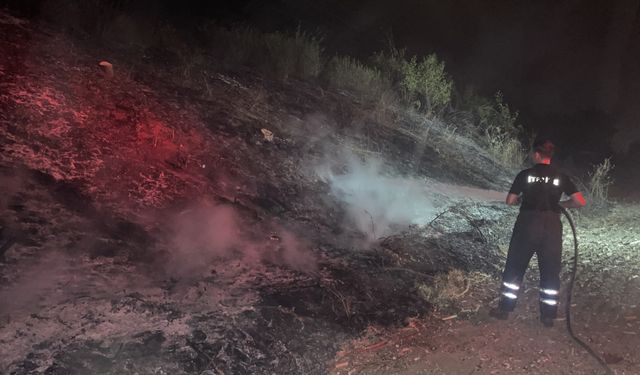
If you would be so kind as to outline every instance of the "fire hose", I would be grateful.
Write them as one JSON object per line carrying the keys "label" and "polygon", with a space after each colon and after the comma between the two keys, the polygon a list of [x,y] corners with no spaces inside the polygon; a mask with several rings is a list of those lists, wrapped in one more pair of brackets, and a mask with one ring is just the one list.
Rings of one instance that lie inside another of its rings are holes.
{"label": "fire hose", "polygon": [[604,359],[599,356],[591,347],[575,335],[571,325],[571,307],[572,291],[576,277],[578,262],[578,245],[576,228],[571,216],[566,209],[562,208],[562,212],[568,221],[572,231],[574,242],[574,254],[570,276],[570,278],[567,289],[567,296],[565,309],[566,319],[566,328],[571,338],[580,346],[584,349],[594,358],[595,358],[605,371],[606,374],[613,374],[613,371],[609,367]]}

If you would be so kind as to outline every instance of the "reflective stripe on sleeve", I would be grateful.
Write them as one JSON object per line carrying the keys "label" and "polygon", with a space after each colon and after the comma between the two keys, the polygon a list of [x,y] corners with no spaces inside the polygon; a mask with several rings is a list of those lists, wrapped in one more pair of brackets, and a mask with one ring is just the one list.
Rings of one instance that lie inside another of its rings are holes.
{"label": "reflective stripe on sleeve", "polygon": [[541,302],[550,305],[554,305],[554,306],[558,304],[558,301],[551,299],[541,299]]}
{"label": "reflective stripe on sleeve", "polygon": [[546,295],[555,296],[559,294],[558,290],[550,289],[541,289],[540,291]]}

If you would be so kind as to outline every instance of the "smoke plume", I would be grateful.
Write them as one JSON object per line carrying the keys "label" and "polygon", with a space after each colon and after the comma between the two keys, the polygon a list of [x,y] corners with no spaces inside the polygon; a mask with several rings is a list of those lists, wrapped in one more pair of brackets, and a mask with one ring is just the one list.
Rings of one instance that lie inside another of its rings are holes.
{"label": "smoke plume", "polygon": [[380,160],[373,158],[364,160],[347,151],[337,160],[329,161],[316,168],[316,172],[319,177],[330,185],[332,195],[343,202],[347,211],[346,220],[367,236],[371,241],[388,235],[399,229],[412,224],[425,224],[435,216],[436,212],[435,193],[426,186],[425,181],[413,178],[394,175],[392,170]]}
{"label": "smoke plume", "polygon": [[275,264],[304,272],[313,272],[316,267],[316,261],[309,247],[294,234],[282,226],[275,223],[250,223],[238,213],[236,209],[228,205],[218,205],[207,203],[200,203],[188,209],[184,210],[171,219],[169,258],[165,266],[166,271],[173,277],[181,278],[199,276],[214,268],[216,264],[228,259],[241,259],[248,264],[263,263]]}

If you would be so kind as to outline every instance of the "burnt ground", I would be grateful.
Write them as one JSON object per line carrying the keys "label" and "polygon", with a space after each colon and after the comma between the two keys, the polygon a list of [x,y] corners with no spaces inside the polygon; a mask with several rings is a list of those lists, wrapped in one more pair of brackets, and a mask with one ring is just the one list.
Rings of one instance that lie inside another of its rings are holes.
{"label": "burnt ground", "polygon": [[[538,322],[537,285],[537,269],[535,262],[527,275],[523,299],[508,321],[497,321],[489,316],[489,307],[497,303],[492,290],[498,282],[496,278],[470,276],[457,287],[460,294],[446,302],[456,307],[447,311],[435,311],[429,318],[411,320],[407,326],[397,329],[373,327],[361,338],[343,347],[335,358],[333,374],[511,374],[515,373],[556,374],[599,374],[604,373],[595,360],[573,342],[567,333],[564,305],[554,328],[545,328]],[[637,254],[640,243],[637,238],[638,206],[619,205],[604,215],[578,217],[580,249],[578,277],[574,289],[571,312],[574,332],[602,356],[616,374],[638,374],[639,365],[636,348],[639,342],[639,280]],[[563,276],[562,302],[566,299],[566,289],[572,257],[572,240],[569,231],[565,230],[565,262]]]}
{"label": "burnt ground", "polygon": [[[523,300],[508,321],[497,321],[488,315],[489,307],[495,304],[495,294],[487,289],[495,288],[496,279],[470,277],[457,290],[462,292],[450,301],[456,308],[446,311],[436,311],[427,319],[411,320],[407,326],[397,329],[371,327],[363,337],[344,346],[335,358],[333,374],[526,374],[599,374],[604,373],[595,360],[573,342],[566,331],[566,316],[562,305],[560,315],[553,328],[545,328],[538,322],[537,269],[535,262],[527,274]],[[580,261],[578,276],[573,295],[572,314],[573,327],[578,336],[602,356],[616,374],[638,374],[640,364],[636,349],[639,342],[638,272],[637,253],[639,244],[637,227],[638,219],[637,205],[620,206],[599,217],[579,217]],[[570,232],[565,230],[565,264],[563,275],[562,301],[565,301],[572,251]]]}
{"label": "burnt ground", "polygon": [[[342,92],[332,92],[304,82],[272,82],[248,72],[208,71],[205,85],[193,82],[169,56],[132,53],[115,47],[103,48],[0,12],[0,140],[1,224],[0,299],[0,372],[16,374],[113,374],[132,373],[157,374],[330,373],[452,373],[469,372],[588,373],[595,368],[589,358],[572,347],[559,327],[542,332],[535,319],[535,289],[527,289],[525,302],[512,322],[496,323],[487,318],[515,210],[497,204],[513,172],[502,169],[472,140],[456,134],[439,121],[400,111],[380,113],[375,105]],[[618,206],[606,215],[580,217],[583,266],[576,292],[576,331],[588,333],[593,343],[623,373],[637,373],[638,365],[632,349],[637,343],[637,218],[629,206]],[[337,173],[349,173],[343,154],[381,161],[401,180],[422,181],[433,205],[420,223],[395,227],[393,232],[373,242],[346,219],[348,208],[332,191],[329,182],[316,174],[316,166],[328,164]],[[115,63],[116,77],[105,80],[95,64],[105,58]],[[273,141],[266,138],[262,128],[274,133]]]}

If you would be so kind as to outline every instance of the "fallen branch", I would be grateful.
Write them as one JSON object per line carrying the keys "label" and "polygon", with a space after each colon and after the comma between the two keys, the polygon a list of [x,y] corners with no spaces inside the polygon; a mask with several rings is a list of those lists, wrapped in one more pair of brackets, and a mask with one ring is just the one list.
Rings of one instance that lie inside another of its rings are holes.
{"label": "fallen branch", "polygon": [[459,298],[463,296],[470,290],[471,282],[467,277],[466,282],[466,287],[461,293],[457,294],[454,295],[454,298]]}
{"label": "fallen branch", "polygon": [[335,364],[335,369],[339,369],[347,367],[349,364],[349,362],[347,361],[343,362],[342,362]]}
{"label": "fallen branch", "polygon": [[486,237],[484,235],[480,228],[475,223],[466,213],[461,212],[462,215],[468,222],[480,235],[483,241],[483,243],[487,243],[488,242]]}
{"label": "fallen branch", "polygon": [[[196,343],[188,339],[186,341],[188,346],[192,348],[199,355],[200,355],[205,358],[208,362],[206,366],[207,367],[211,366],[215,370],[220,374],[225,374],[223,370],[218,369],[213,362],[215,358],[213,358],[198,347]],[[243,351],[242,353],[246,355]],[[238,348],[235,349],[239,350]]]}
{"label": "fallen branch", "polygon": [[375,231],[375,226],[373,218],[371,214],[365,208],[364,212],[368,214],[370,216],[372,229],[372,235],[374,239],[376,238]]}
{"label": "fallen branch", "polygon": [[357,153],[364,153],[369,154],[380,155],[381,153],[377,151],[368,150],[354,147],[350,146],[352,147],[347,147],[352,151],[353,151]]}
{"label": "fallen branch", "polygon": [[443,211],[434,217],[427,225],[433,228],[432,224],[438,219],[446,213],[449,212],[451,212],[454,207],[455,206],[452,206],[447,209]]}
{"label": "fallen branch", "polygon": [[327,287],[327,291],[328,289],[341,303],[345,314],[348,319],[350,319],[351,318],[353,314],[352,309],[352,301],[350,297],[346,297],[340,292],[332,287]]}
{"label": "fallen branch", "polygon": [[364,350],[376,350],[382,348],[387,345],[388,342],[386,341],[381,341],[379,342],[365,347]]}

